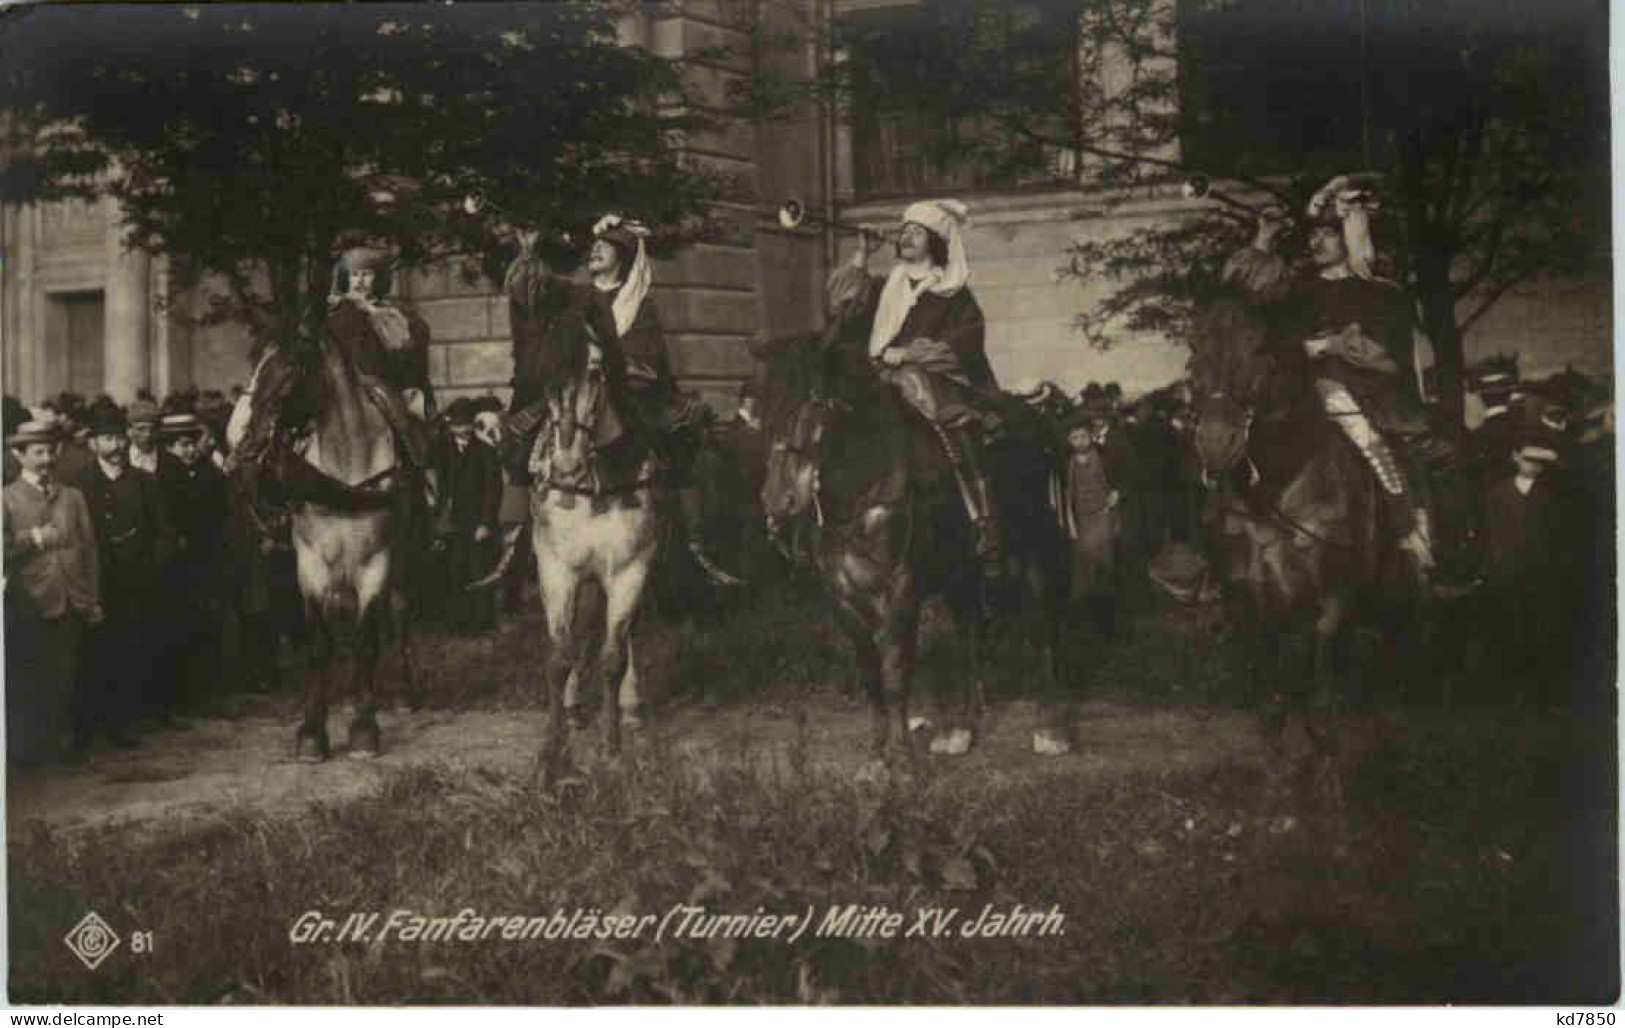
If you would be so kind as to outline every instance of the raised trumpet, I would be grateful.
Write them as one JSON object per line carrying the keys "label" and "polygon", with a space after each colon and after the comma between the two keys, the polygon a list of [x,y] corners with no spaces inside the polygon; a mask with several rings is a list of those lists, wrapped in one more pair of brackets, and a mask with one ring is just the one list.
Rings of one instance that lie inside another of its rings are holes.
{"label": "raised trumpet", "polygon": [[[522,220],[517,220],[505,209],[487,196],[484,191],[476,188],[468,193],[463,200],[461,206],[464,213],[471,217],[491,217],[500,223],[498,230],[499,234],[514,235],[522,228],[535,226]],[[574,248],[575,240],[573,235],[568,231],[558,233],[554,241],[567,248]]]}
{"label": "raised trumpet", "polygon": [[1260,206],[1255,206],[1235,198],[1213,187],[1208,177],[1201,174],[1193,174],[1187,178],[1182,188],[1183,196],[1192,199],[1212,199],[1256,218],[1272,217],[1282,221],[1289,217],[1286,206],[1277,199],[1272,198]]}
{"label": "raised trumpet", "polygon": [[856,235],[867,234],[879,237],[893,237],[899,232],[897,228],[876,229],[839,221],[810,210],[800,199],[793,197],[786,200],[777,210],[778,224],[787,229],[795,229],[803,226],[828,228],[833,231]]}

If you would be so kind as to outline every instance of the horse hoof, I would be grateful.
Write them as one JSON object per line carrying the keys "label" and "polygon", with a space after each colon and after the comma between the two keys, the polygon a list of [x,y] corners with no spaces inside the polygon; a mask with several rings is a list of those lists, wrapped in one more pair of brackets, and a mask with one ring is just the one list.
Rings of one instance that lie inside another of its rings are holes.
{"label": "horse hoof", "polygon": [[[326,761],[331,755],[329,740],[325,731],[302,726],[296,735],[294,751],[295,759],[311,763]],[[309,751],[305,748],[309,743]]]}
{"label": "horse hoof", "polygon": [[911,734],[931,731],[933,728],[932,722],[927,718],[920,716],[911,716],[908,721],[908,729]]}
{"label": "horse hoof", "polygon": [[372,757],[378,755],[381,749],[380,731],[378,725],[370,719],[353,721],[348,732],[348,749],[351,757]]}
{"label": "horse hoof", "polygon": [[1069,742],[1057,732],[1051,729],[1040,729],[1034,733],[1032,742],[1033,750],[1036,754],[1047,756],[1059,756],[1069,754],[1072,748]]}
{"label": "horse hoof", "polygon": [[963,755],[971,749],[973,739],[970,730],[963,728],[957,728],[931,739],[930,752],[937,755],[958,756]]}

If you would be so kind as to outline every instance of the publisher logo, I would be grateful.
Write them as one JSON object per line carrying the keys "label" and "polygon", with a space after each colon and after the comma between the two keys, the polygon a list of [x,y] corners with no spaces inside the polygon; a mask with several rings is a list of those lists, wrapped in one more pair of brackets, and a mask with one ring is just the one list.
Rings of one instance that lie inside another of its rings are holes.
{"label": "publisher logo", "polygon": [[121,940],[115,931],[95,912],[90,912],[65,936],[64,942],[73,954],[90,970],[95,970],[120,944]]}

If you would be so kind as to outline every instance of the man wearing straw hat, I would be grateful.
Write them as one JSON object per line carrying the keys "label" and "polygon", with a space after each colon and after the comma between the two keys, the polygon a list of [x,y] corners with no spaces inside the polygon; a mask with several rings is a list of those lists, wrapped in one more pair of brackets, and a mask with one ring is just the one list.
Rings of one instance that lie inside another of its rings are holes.
{"label": "man wearing straw hat", "polygon": [[155,713],[170,723],[182,701],[197,698],[221,671],[218,647],[224,589],[225,552],[230,498],[227,480],[203,455],[202,444],[205,427],[193,412],[177,411],[162,417],[158,433],[167,455],[160,465],[158,482],[175,535],[175,546],[165,579],[167,634],[166,680],[160,679]]}
{"label": "man wearing straw hat", "polygon": [[6,595],[7,752],[13,766],[28,766],[61,754],[70,732],[72,691],[83,655],[85,631],[103,622],[100,575],[94,528],[82,493],[57,478],[57,437],[48,424],[30,420],[5,437],[21,468],[19,478],[3,489]]}

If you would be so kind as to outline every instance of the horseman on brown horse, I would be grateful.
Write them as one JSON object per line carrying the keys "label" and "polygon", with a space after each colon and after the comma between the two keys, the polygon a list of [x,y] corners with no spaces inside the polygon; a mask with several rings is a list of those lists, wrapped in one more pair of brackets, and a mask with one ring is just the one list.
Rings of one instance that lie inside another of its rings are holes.
{"label": "horseman on brown horse", "polygon": [[1396,285],[1376,276],[1369,224],[1377,199],[1369,187],[1340,177],[1316,195],[1310,206],[1312,276],[1299,276],[1293,262],[1275,251],[1287,217],[1280,208],[1265,211],[1254,244],[1231,259],[1225,269],[1226,293],[1200,314],[1193,328],[1191,370],[1199,423],[1195,442],[1205,480],[1218,488],[1212,547],[1221,578],[1258,638],[1274,638],[1296,612],[1315,613],[1315,671],[1323,671],[1330,647],[1353,608],[1373,604],[1390,615],[1411,611],[1426,591],[1435,564],[1427,469],[1451,467],[1454,451],[1446,436],[1433,432],[1419,399],[1410,302]]}
{"label": "horseman on brown horse", "polygon": [[[982,702],[982,664],[989,601],[1019,592],[1042,607],[1043,678],[1051,690],[1064,683],[1055,648],[1066,555],[1046,499],[1054,458],[1037,415],[998,391],[984,351],[984,320],[967,282],[962,204],[945,201],[910,205],[897,240],[898,263],[887,278],[871,278],[864,269],[874,247],[869,236],[853,263],[832,273],[827,289],[832,319],[821,336],[774,341],[757,348],[770,452],[762,500],[772,536],[794,559],[810,561],[823,581],[841,626],[853,643],[871,704],[873,757],[883,759],[894,744],[911,756],[919,722],[908,715],[921,607],[931,594],[943,596],[970,651],[962,707],[948,712],[931,739],[930,751],[955,756],[970,748]],[[1041,754],[1067,750],[1059,703],[1046,704],[1033,744]],[[984,461],[984,446],[997,452],[997,461]],[[989,589],[988,574],[1004,589]],[[1010,527],[1007,546],[999,526]]]}

